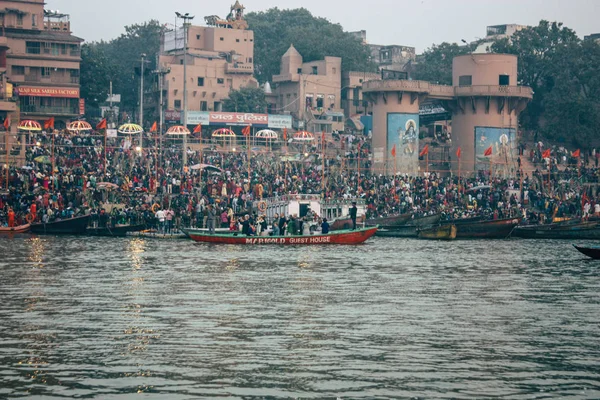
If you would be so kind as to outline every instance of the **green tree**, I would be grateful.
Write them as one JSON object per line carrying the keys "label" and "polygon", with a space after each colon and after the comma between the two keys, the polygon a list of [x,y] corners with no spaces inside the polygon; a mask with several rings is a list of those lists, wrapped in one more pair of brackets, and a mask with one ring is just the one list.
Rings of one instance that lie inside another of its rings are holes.
{"label": "green tree", "polygon": [[81,48],[81,56],[82,60],[80,69],[81,95],[86,101],[86,105],[92,108],[97,108],[100,103],[105,101],[108,96],[111,77],[116,75],[114,72],[114,66],[105,53],[105,43],[99,43],[83,44]]}
{"label": "green tree", "polygon": [[375,71],[375,66],[369,59],[369,50],[353,35],[344,31],[341,25],[333,23],[324,18],[316,17],[304,8],[283,10],[272,8],[266,11],[250,13],[246,16],[250,29],[254,31],[255,41],[255,75],[259,82],[271,81],[273,75],[279,74],[281,57],[287,50],[292,43],[303,57],[305,62],[313,61],[322,59],[326,56],[337,56],[342,58],[342,71]]}
{"label": "green tree", "polygon": [[413,79],[423,80],[441,84],[452,85],[452,64],[454,57],[467,54],[473,50],[470,46],[460,46],[456,43],[444,42],[438,45],[433,45],[420,56],[413,75]]}
{"label": "green tree", "polygon": [[229,112],[254,113],[265,113],[267,108],[267,104],[264,91],[260,88],[244,87],[239,90],[231,90],[228,98],[223,101],[223,110]]}
{"label": "green tree", "polygon": [[521,123],[527,129],[537,129],[540,125],[540,117],[545,113],[546,97],[553,89],[555,80],[554,76],[557,71],[556,67],[560,62],[560,57],[564,56],[563,50],[573,44],[578,44],[579,40],[574,31],[565,27],[561,23],[542,20],[537,26],[527,28],[517,32],[509,39],[501,39],[492,45],[491,50],[496,53],[505,53],[517,55],[519,59],[518,78],[520,84],[531,87],[534,92],[534,99],[521,116]]}

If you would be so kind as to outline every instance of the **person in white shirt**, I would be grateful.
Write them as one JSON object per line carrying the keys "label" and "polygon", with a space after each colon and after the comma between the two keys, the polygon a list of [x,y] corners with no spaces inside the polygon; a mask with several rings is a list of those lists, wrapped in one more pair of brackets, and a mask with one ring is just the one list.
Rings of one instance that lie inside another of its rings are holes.
{"label": "person in white shirt", "polygon": [[159,223],[159,229],[160,233],[164,233],[165,231],[165,226],[166,216],[164,210],[161,209],[156,212],[156,218],[158,219]]}

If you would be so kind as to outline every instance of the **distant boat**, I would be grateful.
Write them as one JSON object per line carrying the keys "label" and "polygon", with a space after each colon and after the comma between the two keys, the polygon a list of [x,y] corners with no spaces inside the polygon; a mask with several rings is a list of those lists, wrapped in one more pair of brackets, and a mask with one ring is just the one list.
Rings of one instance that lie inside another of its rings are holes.
{"label": "distant boat", "polygon": [[573,245],[578,251],[585,255],[594,259],[600,259],[600,246],[593,246],[589,247]]}
{"label": "distant boat", "polygon": [[364,229],[337,231],[325,234],[302,236],[247,236],[240,233],[220,234],[208,234],[191,230],[184,230],[194,241],[199,242],[219,244],[258,245],[330,245],[334,244],[343,245],[354,245],[363,243],[375,234],[379,227],[369,227]]}
{"label": "distant boat", "polygon": [[87,235],[96,236],[104,236],[121,237],[125,237],[130,232],[137,232],[146,229],[146,224],[138,224],[136,225],[116,225],[113,227],[107,225],[106,227],[89,227],[85,230]]}
{"label": "distant boat", "polygon": [[600,239],[600,228],[597,222],[586,221],[584,222],[572,223],[574,222],[542,225],[519,226],[515,228],[511,236],[520,238],[531,239],[571,239],[588,240]]}
{"label": "distant boat", "polygon": [[520,218],[510,218],[508,219],[482,221],[478,221],[470,223],[456,225],[457,230],[456,239],[480,239],[484,238],[489,239],[503,239],[509,237],[514,228],[520,223]]}
{"label": "distant boat", "polygon": [[29,232],[30,228],[30,224],[26,224],[22,225],[13,227],[0,227],[0,234],[12,234],[25,233]]}
{"label": "distant boat", "polygon": [[457,227],[451,224],[447,224],[439,226],[425,229],[418,231],[418,237],[422,239],[439,240],[452,240],[456,238],[457,232]]}
{"label": "distant boat", "polygon": [[411,226],[415,226],[418,228],[423,228],[430,227],[439,223],[442,215],[439,212],[438,214],[428,215],[413,218],[406,223],[406,225]]}
{"label": "distant boat", "polygon": [[155,239],[173,240],[182,239],[187,239],[188,235],[184,233],[179,231],[171,233],[161,233],[155,230],[142,230],[144,231],[131,232],[127,232],[127,236],[138,237],[150,238]]}
{"label": "distant boat", "polygon": [[415,226],[409,226],[403,225],[405,226],[399,226],[391,228],[386,227],[378,229],[376,233],[376,237],[386,237],[409,238],[416,238],[418,235],[418,228]]}
{"label": "distant boat", "polygon": [[407,223],[412,217],[412,213],[407,213],[403,214],[395,215],[384,217],[366,219],[366,226],[374,226],[378,225],[381,227],[388,227],[401,226]]}
{"label": "distant boat", "polygon": [[63,219],[48,223],[41,223],[31,224],[31,232],[38,234],[85,234],[90,219],[90,215],[76,217]]}

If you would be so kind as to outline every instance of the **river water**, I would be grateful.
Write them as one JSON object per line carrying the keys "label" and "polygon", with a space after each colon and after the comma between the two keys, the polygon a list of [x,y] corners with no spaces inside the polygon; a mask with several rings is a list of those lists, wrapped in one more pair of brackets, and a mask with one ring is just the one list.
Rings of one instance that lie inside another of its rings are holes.
{"label": "river water", "polygon": [[592,261],[577,253],[568,241],[461,241],[442,243],[407,239],[375,238],[357,247],[252,247],[207,245],[194,242],[104,238],[26,236],[0,239],[0,398],[64,399],[69,398],[132,399],[253,398],[501,398],[505,399],[600,398],[600,261]]}

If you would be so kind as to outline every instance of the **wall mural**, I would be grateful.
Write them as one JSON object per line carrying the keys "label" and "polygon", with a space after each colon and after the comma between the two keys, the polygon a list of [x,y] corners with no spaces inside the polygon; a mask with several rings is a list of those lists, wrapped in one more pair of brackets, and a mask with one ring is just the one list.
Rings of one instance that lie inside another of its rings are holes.
{"label": "wall mural", "polygon": [[[475,127],[475,170],[489,170],[491,161],[495,171],[504,171],[509,174],[515,166],[517,157],[516,140],[516,132],[514,128],[480,127]],[[485,151],[491,147],[492,152],[491,156],[485,156]]]}
{"label": "wall mural", "polygon": [[394,157],[392,151],[395,145],[396,155],[396,172],[400,173],[414,175],[418,174],[418,167],[419,141],[418,137],[419,127],[419,114],[391,113],[387,113],[387,151],[388,165],[390,166],[389,173],[394,173]]}

